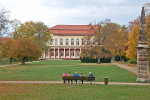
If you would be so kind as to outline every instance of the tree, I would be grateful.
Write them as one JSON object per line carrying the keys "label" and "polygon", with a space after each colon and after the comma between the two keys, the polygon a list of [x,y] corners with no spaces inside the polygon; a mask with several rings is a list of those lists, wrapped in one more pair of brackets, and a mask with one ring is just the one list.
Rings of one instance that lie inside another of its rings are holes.
{"label": "tree", "polygon": [[107,42],[107,48],[111,53],[111,54],[116,56],[120,56],[120,60],[122,61],[121,55],[122,56],[126,55],[125,54],[125,48],[127,44],[128,39],[127,38],[128,33],[127,32],[127,28],[124,26],[121,27],[121,26],[115,23],[111,23],[107,25],[108,28],[106,29],[110,31],[107,32],[109,32],[107,38],[108,39]]}
{"label": "tree", "polygon": [[150,3],[146,3],[145,5],[144,3],[145,12],[146,16],[150,15]]}
{"label": "tree", "polygon": [[127,38],[128,32],[126,27],[124,26],[121,27],[121,26],[115,23],[111,23],[109,19],[104,20],[106,21],[102,21],[98,24],[90,25],[91,29],[91,32],[94,31],[94,37],[93,35],[87,36],[85,38],[86,41],[93,39],[89,44],[87,41],[87,43],[84,47],[82,51],[81,57],[87,57],[98,58],[98,62],[100,65],[100,58],[103,57],[108,57],[112,55],[119,56],[120,56],[120,60],[122,55],[123,57],[125,54],[125,48],[127,44]]}
{"label": "tree", "polygon": [[13,58],[20,59],[21,61],[21,65],[25,65],[25,60],[28,58],[32,59],[36,59],[40,57],[42,53],[42,51],[37,42],[32,42],[32,40],[28,38],[24,38],[22,39],[14,40],[14,41],[13,45],[11,45],[8,51],[9,52],[8,56],[11,57],[15,57]]}
{"label": "tree", "polygon": [[106,44],[107,45],[106,41],[107,31],[104,27],[106,25],[109,23],[110,23],[110,19],[107,19],[98,23],[90,23],[89,25],[91,28],[90,32],[95,34],[93,35],[86,36],[84,37],[85,41],[87,41],[86,45],[82,48],[83,50],[81,51],[83,51],[81,55],[81,57],[93,57],[91,58],[95,57],[93,58],[97,57],[98,61],[98,64],[102,63],[100,61],[100,57],[105,57],[107,56],[106,52],[102,52],[102,49],[105,48]]}
{"label": "tree", "polygon": [[[132,22],[129,23],[129,31],[130,29],[129,33],[130,33],[128,36],[129,41],[128,42],[128,50],[126,52],[126,57],[130,59],[138,58],[137,57],[137,52],[136,48],[138,44],[139,33],[140,27],[140,17],[138,18]],[[146,17],[146,30],[147,34],[148,44],[150,47],[150,15],[149,15],[147,16]]]}
{"label": "tree", "polygon": [[12,63],[12,57],[8,55],[12,52],[10,49],[11,45],[13,45],[13,40],[10,38],[6,38],[8,39],[4,39],[6,40],[2,42],[1,51],[1,56],[0,54],[1,58],[6,58],[10,59],[10,63]]}
{"label": "tree", "polygon": [[129,39],[128,44],[128,50],[126,52],[126,57],[130,59],[132,59],[137,57],[137,52],[136,48],[138,44],[139,33],[140,27],[140,23],[134,26],[134,27],[128,36]]}
{"label": "tree", "polygon": [[[13,38],[17,40],[18,39],[23,39],[24,37],[29,38],[33,40],[35,39],[34,35],[36,32],[35,23],[33,21],[27,22],[23,23],[25,24],[21,23],[18,28],[17,22],[18,23],[17,21],[13,21],[12,24],[12,25],[14,28],[15,29],[12,36],[13,36]],[[17,29],[16,27],[17,24]]]}
{"label": "tree", "polygon": [[9,15],[10,11],[9,11],[4,8],[2,8],[0,12],[0,37],[2,37],[5,33],[6,35],[6,31],[7,33],[9,26],[8,28],[9,20]]}
{"label": "tree", "polygon": [[30,21],[28,22],[23,23],[25,24],[21,23],[19,28],[16,28],[18,29],[14,31],[13,34],[14,39],[21,39],[25,37],[28,38],[32,39],[33,41],[37,41],[37,42],[43,51],[49,50],[48,49],[47,43],[48,44],[50,44],[49,40],[50,42],[52,39],[51,35],[49,34],[50,30],[43,22],[36,22]]}
{"label": "tree", "polygon": [[15,35],[17,31],[21,25],[21,22],[19,20],[15,19],[13,20],[11,20],[10,23],[13,34],[10,34],[10,35],[14,40],[16,38]]}
{"label": "tree", "polygon": [[35,23],[36,25],[35,24],[36,32],[34,35],[37,42],[43,51],[47,52],[47,51],[49,47],[46,45],[51,43],[49,42],[52,41],[52,38],[49,32],[50,32],[50,29],[42,22],[37,22]]}

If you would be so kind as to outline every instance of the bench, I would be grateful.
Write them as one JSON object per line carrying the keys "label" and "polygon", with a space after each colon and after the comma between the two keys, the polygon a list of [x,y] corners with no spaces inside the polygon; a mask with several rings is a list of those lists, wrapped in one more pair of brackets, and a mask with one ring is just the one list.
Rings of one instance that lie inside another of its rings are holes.
{"label": "bench", "polygon": [[95,77],[81,76],[62,76],[63,82],[64,84],[67,79],[69,84],[70,79],[71,81],[74,80],[75,80],[77,84],[77,80],[79,85],[80,84],[80,80],[81,80],[83,84],[83,80],[90,81],[94,81],[94,85],[95,83]]}

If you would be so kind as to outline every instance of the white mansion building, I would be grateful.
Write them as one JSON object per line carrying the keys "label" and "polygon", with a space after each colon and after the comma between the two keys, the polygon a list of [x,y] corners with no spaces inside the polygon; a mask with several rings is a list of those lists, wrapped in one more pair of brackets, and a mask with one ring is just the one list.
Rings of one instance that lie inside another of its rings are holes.
{"label": "white mansion building", "polygon": [[94,34],[90,32],[90,27],[87,25],[57,25],[55,26],[50,28],[50,32],[52,36],[53,40],[52,42],[51,40],[51,45],[49,45],[50,47],[48,52],[45,56],[45,58],[79,58],[80,56],[82,46],[85,44],[84,40],[84,36],[91,34]]}

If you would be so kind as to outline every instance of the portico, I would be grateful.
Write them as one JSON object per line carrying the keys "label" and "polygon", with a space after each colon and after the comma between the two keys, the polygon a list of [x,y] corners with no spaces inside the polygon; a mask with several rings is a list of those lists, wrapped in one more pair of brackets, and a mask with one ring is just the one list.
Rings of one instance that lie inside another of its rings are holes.
{"label": "portico", "polygon": [[81,52],[81,50],[80,52],[81,48],[77,48],[69,47],[70,48],[66,47],[51,47],[51,49],[49,51],[49,58],[80,58],[80,56],[79,56]]}

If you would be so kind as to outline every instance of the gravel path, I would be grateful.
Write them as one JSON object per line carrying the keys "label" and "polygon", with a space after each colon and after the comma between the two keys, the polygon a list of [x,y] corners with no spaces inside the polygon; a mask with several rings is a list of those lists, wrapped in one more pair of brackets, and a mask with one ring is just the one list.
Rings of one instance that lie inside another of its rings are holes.
{"label": "gravel path", "polygon": [[[133,69],[127,65],[125,65],[117,63],[111,63],[113,64],[127,70],[136,74],[137,74],[137,69]],[[150,79],[150,75],[149,73],[149,77]]]}
{"label": "gravel path", "polygon": [[[11,84],[9,83],[14,84],[62,84],[62,81],[0,81],[0,84]],[[117,82],[108,82],[109,85],[141,85],[150,86],[150,83],[131,83]],[[104,82],[95,82],[95,83],[96,84],[100,84],[104,85]],[[91,83],[92,82],[85,82],[82,84],[91,84]],[[69,83],[71,84],[77,84],[75,82],[73,83]],[[95,84],[94,83],[93,81],[92,84]],[[68,83],[64,83],[67,84],[68,84]]]}
{"label": "gravel path", "polygon": [[111,63],[122,68],[130,71],[136,74],[137,74],[137,70],[135,69],[133,69],[127,65],[125,65],[117,63]]}

